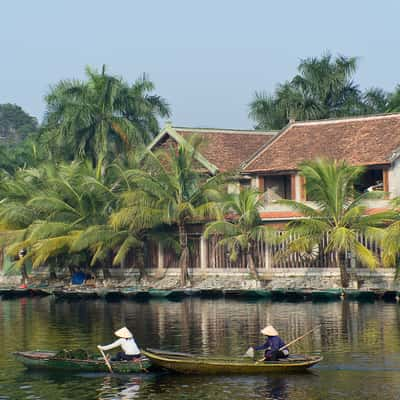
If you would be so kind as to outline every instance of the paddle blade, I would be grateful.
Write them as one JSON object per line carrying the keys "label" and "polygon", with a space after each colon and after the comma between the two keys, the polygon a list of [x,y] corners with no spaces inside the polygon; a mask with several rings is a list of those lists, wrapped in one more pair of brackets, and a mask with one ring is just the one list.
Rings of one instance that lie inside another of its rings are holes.
{"label": "paddle blade", "polygon": [[254,351],[253,347],[249,347],[245,354],[244,353],[244,357],[254,358]]}

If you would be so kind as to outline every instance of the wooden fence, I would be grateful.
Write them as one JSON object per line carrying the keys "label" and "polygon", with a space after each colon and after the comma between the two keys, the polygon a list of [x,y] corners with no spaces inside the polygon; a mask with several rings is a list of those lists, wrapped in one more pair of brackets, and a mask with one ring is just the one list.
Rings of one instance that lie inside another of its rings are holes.
{"label": "wooden fence", "polygon": [[[325,238],[308,253],[288,253],[287,248],[290,238],[283,241],[279,241],[275,244],[267,244],[261,241],[253,243],[252,250],[252,254],[255,262],[256,268],[261,269],[325,268],[330,268],[334,267],[334,254],[325,251],[329,238]],[[236,260],[231,260],[230,253],[227,247],[218,244],[220,237],[214,236],[205,240],[205,245],[206,249],[205,253],[206,261],[204,264],[208,269],[247,269],[247,263],[244,254],[239,252],[238,256]],[[201,268],[201,236],[197,234],[188,235],[188,242],[190,250],[190,257],[189,268]],[[159,256],[158,245],[153,242],[147,242],[147,267],[153,269],[159,266]],[[173,249],[164,248],[162,258],[163,267],[168,268],[178,268],[179,256]],[[359,235],[359,241],[368,248],[381,260],[381,250],[377,242]],[[346,260],[347,266],[359,268],[363,266],[352,257],[351,254],[346,254]],[[281,236],[282,232],[276,233]]]}

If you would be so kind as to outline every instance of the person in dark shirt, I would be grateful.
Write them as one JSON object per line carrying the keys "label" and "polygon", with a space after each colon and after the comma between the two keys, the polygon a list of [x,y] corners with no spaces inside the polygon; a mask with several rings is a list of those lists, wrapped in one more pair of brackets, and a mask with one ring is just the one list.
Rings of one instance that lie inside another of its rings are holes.
{"label": "person in dark shirt", "polygon": [[278,333],[272,325],[269,325],[262,329],[261,332],[265,337],[266,335],[266,340],[264,344],[259,346],[255,346],[253,350],[265,350],[265,361],[277,361],[278,359],[287,358],[289,354],[288,348],[281,350],[280,349],[285,346],[284,341],[280,338]]}

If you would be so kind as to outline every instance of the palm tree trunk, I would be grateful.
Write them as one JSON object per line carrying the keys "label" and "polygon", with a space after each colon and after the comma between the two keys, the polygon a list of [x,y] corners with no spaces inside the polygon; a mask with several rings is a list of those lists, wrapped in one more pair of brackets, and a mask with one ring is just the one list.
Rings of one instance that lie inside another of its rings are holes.
{"label": "palm tree trunk", "polygon": [[336,251],[335,254],[335,261],[336,267],[340,269],[340,272],[341,284],[343,288],[347,288],[349,285],[349,275],[346,266],[344,254],[342,252]]}
{"label": "palm tree trunk", "polygon": [[188,243],[187,239],[187,235],[184,224],[180,224],[178,225],[179,233],[179,241],[180,245],[181,253],[179,261],[179,266],[181,274],[181,285],[182,287],[186,286],[187,283],[189,279],[188,271],[189,253]]}
{"label": "palm tree trunk", "polygon": [[25,263],[23,263],[21,267],[21,284],[27,284],[28,280],[28,276]]}
{"label": "palm tree trunk", "polygon": [[252,274],[254,275],[255,279],[259,280],[259,276],[257,271],[252,253],[252,246],[249,246],[249,248],[247,252],[246,253],[246,259],[247,265]]}

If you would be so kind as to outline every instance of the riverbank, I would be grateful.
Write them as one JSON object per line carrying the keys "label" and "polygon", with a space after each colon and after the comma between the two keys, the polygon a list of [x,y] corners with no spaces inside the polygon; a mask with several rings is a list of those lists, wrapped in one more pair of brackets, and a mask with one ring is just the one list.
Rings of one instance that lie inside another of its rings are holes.
{"label": "riverbank", "polygon": [[5,300],[20,298],[53,296],[57,299],[68,300],[101,299],[108,301],[130,300],[145,301],[153,298],[173,300],[180,300],[186,297],[243,299],[282,301],[300,302],[305,301],[338,301],[343,299],[361,301],[370,301],[381,300],[393,302],[399,302],[400,291],[390,290],[324,289],[287,289],[283,288],[271,289],[248,289],[198,288],[176,289],[171,290],[150,288],[144,289],[135,287],[115,288],[102,288],[88,287],[83,285],[62,287],[43,286],[37,287],[28,285],[27,287],[7,287],[0,288],[0,299]]}
{"label": "riverbank", "polygon": [[106,279],[99,272],[95,278],[80,285],[72,285],[70,277],[67,273],[58,273],[58,280],[48,280],[48,270],[36,271],[30,277],[26,288],[20,286],[20,275],[0,275],[0,295],[3,299],[20,297],[53,295],[59,298],[101,298],[112,300],[125,298],[142,300],[154,297],[176,299],[188,296],[217,297],[252,298],[270,298],[274,300],[287,300],[291,301],[337,299],[345,297],[352,299],[365,299],[369,300],[384,299],[395,301],[399,297],[400,289],[399,282],[394,279],[394,271],[388,269],[371,271],[365,269],[351,272],[351,278],[350,287],[345,290],[341,289],[339,272],[334,269],[310,269],[304,270],[277,270],[272,274],[260,274],[260,279],[256,280],[249,273],[244,273],[221,271],[220,273],[206,274],[192,273],[190,283],[185,287],[180,287],[179,274],[171,270],[163,274],[151,272],[139,280],[138,270],[110,269],[110,278]]}

